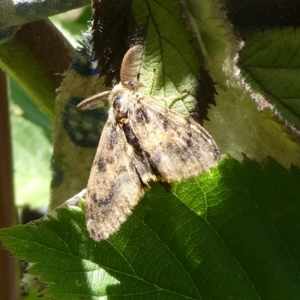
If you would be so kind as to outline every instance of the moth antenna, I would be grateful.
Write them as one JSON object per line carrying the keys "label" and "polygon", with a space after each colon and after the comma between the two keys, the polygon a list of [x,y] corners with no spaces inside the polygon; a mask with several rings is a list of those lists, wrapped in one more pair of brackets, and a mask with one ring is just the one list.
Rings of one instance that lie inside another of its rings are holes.
{"label": "moth antenna", "polygon": [[111,91],[105,91],[100,93],[99,93],[83,100],[77,106],[78,109],[83,110],[92,110],[102,106],[106,101],[107,103],[108,97],[110,95]]}
{"label": "moth antenna", "polygon": [[135,90],[135,89],[143,84],[139,83],[139,77],[140,73],[141,63],[143,52],[143,46],[141,45],[136,45],[128,50],[124,56],[123,60],[122,61],[120,73],[120,78],[122,85],[130,89]]}

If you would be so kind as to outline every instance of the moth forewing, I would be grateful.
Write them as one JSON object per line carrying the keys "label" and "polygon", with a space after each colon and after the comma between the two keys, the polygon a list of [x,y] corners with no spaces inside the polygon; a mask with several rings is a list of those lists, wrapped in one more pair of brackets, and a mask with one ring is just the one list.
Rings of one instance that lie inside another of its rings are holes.
{"label": "moth forewing", "polygon": [[133,102],[128,110],[128,120],[134,134],[139,141],[140,146],[147,155],[150,164],[153,165],[160,175],[161,180],[169,182],[178,181],[196,176],[214,166],[218,161],[220,156],[218,148],[212,137],[202,126],[190,119],[158,104],[153,98],[146,96],[142,96],[135,102]]}
{"label": "moth forewing", "polygon": [[127,143],[125,135],[121,128],[116,124],[113,112],[111,107],[109,114],[108,120],[103,130],[92,167],[87,187],[86,202],[86,214],[87,228],[90,235],[94,240],[99,241],[105,239],[118,230],[120,226],[127,218],[131,213],[132,208],[136,205],[139,199],[143,196],[144,192],[134,165],[134,153],[132,147]]}

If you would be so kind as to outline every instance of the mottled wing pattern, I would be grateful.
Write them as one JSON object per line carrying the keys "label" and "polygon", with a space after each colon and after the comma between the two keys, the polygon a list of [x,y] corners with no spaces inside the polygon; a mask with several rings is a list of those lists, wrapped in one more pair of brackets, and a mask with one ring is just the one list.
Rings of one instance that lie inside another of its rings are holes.
{"label": "mottled wing pattern", "polygon": [[95,158],[93,163],[87,188],[86,203],[86,212],[87,226],[90,236],[95,240],[99,241],[107,238],[112,234],[119,229],[120,225],[124,222],[131,213],[131,209],[135,206],[144,193],[144,190],[136,170],[137,159],[131,146],[127,143],[125,135],[123,131],[116,122],[111,108],[109,114],[108,120],[103,130]]}
{"label": "mottled wing pattern", "polygon": [[150,164],[154,167],[159,175],[159,180],[170,182],[181,180],[196,176],[214,166],[218,161],[220,156],[218,148],[214,141],[207,131],[200,125],[192,120],[160,105],[152,98],[136,92],[136,101],[131,102],[128,112],[128,118],[130,126],[149,160]]}

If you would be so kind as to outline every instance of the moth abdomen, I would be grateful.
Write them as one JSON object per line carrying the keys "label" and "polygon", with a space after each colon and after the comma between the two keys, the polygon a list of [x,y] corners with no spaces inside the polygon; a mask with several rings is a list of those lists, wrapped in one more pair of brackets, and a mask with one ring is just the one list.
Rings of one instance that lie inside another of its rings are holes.
{"label": "moth abdomen", "polygon": [[127,142],[133,146],[137,151],[140,151],[141,149],[139,142],[137,138],[134,134],[132,129],[129,123],[127,123],[123,125],[123,129],[126,137]]}

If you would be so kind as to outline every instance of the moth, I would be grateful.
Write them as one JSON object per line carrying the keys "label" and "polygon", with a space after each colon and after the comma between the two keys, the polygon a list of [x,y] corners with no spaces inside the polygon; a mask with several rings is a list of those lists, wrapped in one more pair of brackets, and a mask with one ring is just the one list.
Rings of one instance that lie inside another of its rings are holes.
{"label": "moth", "polygon": [[120,74],[120,83],[114,86],[111,91],[106,91],[85,100],[78,105],[78,109],[85,110],[93,109],[103,104],[108,97],[110,107],[106,124],[103,130],[92,167],[88,182],[86,198],[86,219],[88,232],[94,240],[99,241],[106,239],[118,230],[131,213],[133,209],[149,187],[149,181],[158,181],[170,183],[194,177],[214,166],[218,162],[220,156],[218,148],[210,134],[200,125],[191,119],[164,107],[157,103],[153,97],[142,94],[138,89],[141,84],[137,79],[142,50],[142,46],[136,46],[129,49],[123,59]]}

